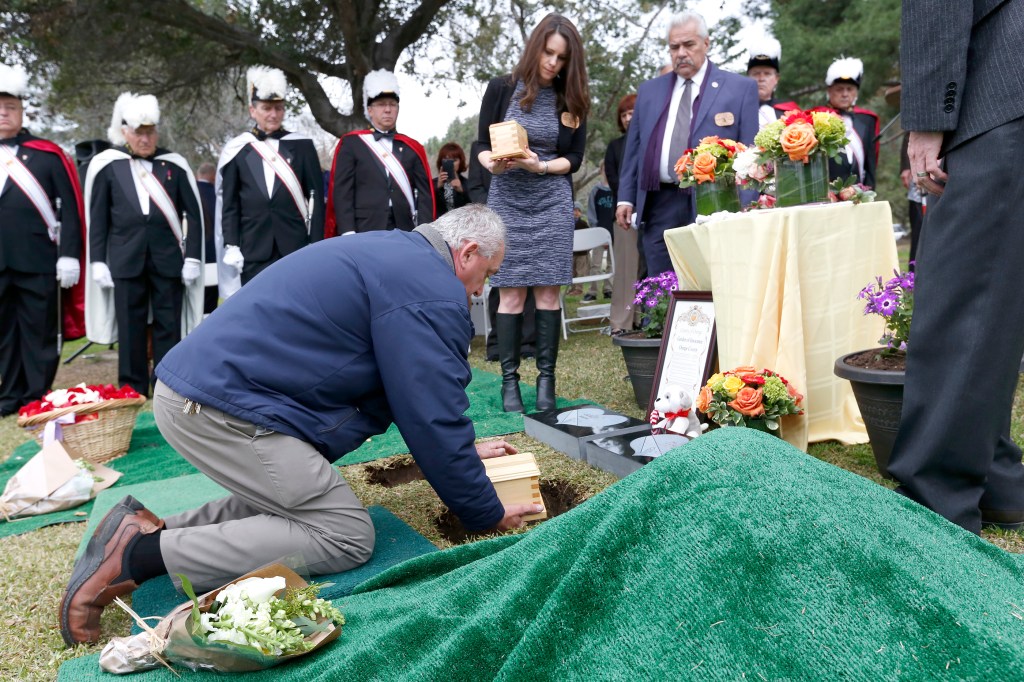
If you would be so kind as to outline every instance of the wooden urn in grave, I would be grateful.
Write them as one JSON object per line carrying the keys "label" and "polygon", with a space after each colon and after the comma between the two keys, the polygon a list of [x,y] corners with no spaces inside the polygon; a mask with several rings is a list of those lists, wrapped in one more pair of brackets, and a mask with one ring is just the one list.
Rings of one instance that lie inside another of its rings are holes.
{"label": "wooden urn in grave", "polygon": [[[540,472],[533,453],[520,453],[512,455],[483,459],[487,475],[492,482],[500,500],[506,507],[513,504],[535,504],[544,505],[540,490],[539,479]],[[546,509],[538,513],[522,515],[524,521],[547,519]]]}
{"label": "wooden urn in grave", "polygon": [[517,122],[513,120],[489,125],[489,131],[491,143],[491,158],[495,160],[515,158],[527,158],[528,139],[526,130]]}

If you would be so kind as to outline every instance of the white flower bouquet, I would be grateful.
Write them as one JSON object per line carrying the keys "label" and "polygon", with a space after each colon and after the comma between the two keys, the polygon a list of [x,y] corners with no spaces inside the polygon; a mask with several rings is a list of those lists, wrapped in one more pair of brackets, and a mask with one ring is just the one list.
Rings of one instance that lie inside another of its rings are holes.
{"label": "white flower bouquet", "polygon": [[265,669],[320,648],[340,636],[345,617],[329,602],[316,596],[321,585],[307,583],[290,569],[281,564],[274,564],[250,573],[229,584],[197,598],[188,580],[182,575],[182,587],[191,600],[178,606],[154,628],[121,603],[144,629],[139,635],[113,639],[101,652],[100,664],[104,671],[121,674],[177,664],[193,670],[211,670],[223,672],[245,672]]}

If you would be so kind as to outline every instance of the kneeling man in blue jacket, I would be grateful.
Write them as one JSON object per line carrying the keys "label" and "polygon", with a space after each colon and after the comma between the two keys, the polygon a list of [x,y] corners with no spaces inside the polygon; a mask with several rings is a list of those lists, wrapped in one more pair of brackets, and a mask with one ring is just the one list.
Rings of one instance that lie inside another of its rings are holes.
{"label": "kneeling man in blue jacket", "polygon": [[374,531],[369,515],[332,463],[395,422],[430,485],[469,530],[521,527],[523,515],[540,511],[537,505],[502,506],[480,459],[516,452],[504,441],[476,445],[465,390],[472,376],[467,356],[472,332],[467,296],[480,293],[486,278],[498,270],[504,255],[505,229],[499,217],[484,206],[475,204],[451,212],[415,231],[376,231],[317,242],[289,255],[253,279],[164,357],[158,368],[153,410],[160,432],[179,453],[232,495],[162,520],[128,497],[103,518],[75,568],[61,604],[61,632],[69,644],[98,641],[102,608],[148,579],[166,573],[187,575],[198,591],[211,589],[253,569],[287,556],[302,556],[311,575],[344,571],[365,563],[373,553]]}

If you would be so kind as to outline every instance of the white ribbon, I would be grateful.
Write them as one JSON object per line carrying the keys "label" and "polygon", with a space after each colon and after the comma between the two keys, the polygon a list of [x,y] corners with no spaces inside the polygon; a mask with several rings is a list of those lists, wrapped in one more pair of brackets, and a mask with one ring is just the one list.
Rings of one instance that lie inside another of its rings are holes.
{"label": "white ribbon", "polygon": [[66,413],[48,421],[44,426],[43,441],[43,448],[47,447],[57,441],[62,441],[63,437],[62,430],[62,425],[67,424],[74,424],[76,416],[75,413]]}

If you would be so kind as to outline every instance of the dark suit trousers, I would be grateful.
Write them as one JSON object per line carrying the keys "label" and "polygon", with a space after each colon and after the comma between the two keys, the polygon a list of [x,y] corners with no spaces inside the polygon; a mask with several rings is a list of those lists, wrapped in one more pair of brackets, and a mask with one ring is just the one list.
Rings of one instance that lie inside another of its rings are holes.
{"label": "dark suit trousers", "polygon": [[272,247],[271,257],[268,260],[256,262],[245,261],[243,267],[240,277],[242,286],[246,284],[257,275],[274,263],[283,257],[280,249],[275,241]]}
{"label": "dark suit trousers", "polygon": [[674,270],[664,240],[665,230],[687,225],[692,222],[694,214],[692,192],[682,190],[672,184],[662,183],[659,191],[649,192],[645,203],[641,229],[642,253],[646,262],[648,276],[655,276],[666,271]]}
{"label": "dark suit trousers", "polygon": [[1009,437],[1012,404],[1024,345],[1024,297],[1019,259],[1024,250],[1024,226],[1019,207],[1024,204],[1024,183],[1017,181],[1024,129],[1024,118],[1002,125],[951,150],[945,157],[949,181],[941,199],[929,198],[927,229],[921,236],[915,286],[915,308],[911,328],[902,419],[888,470],[901,484],[901,492],[970,531],[980,533],[982,510],[1024,510],[1024,468],[1021,464],[1021,451]]}
{"label": "dark suit trousers", "polygon": [[153,368],[160,363],[163,357],[181,339],[181,316],[184,286],[179,278],[160,277],[147,254],[147,262],[140,277],[128,278],[115,278],[114,299],[118,330],[119,364],[119,383],[132,386],[138,392],[148,394],[152,378],[149,367],[147,331],[150,307],[152,311]]}
{"label": "dark suit trousers", "polygon": [[57,328],[57,284],[54,274],[23,273],[4,268],[0,273],[0,415],[15,412],[23,405],[40,398],[51,389],[59,361],[56,342]]}

